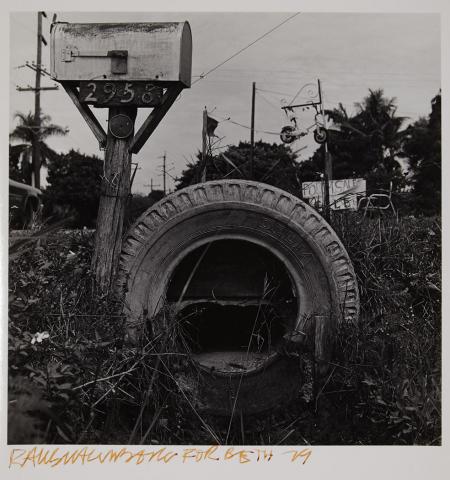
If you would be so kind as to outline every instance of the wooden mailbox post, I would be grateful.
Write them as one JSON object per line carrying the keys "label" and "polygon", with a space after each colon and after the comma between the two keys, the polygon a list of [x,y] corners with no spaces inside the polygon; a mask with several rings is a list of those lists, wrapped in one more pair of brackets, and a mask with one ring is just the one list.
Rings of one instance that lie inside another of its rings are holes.
{"label": "wooden mailbox post", "polygon": [[[54,80],[60,82],[99,142],[100,148],[106,149],[92,265],[98,283],[105,292],[109,292],[114,283],[120,255],[124,212],[130,188],[131,155],[138,153],[184,88],[189,88],[191,84],[192,42],[189,22],[176,23],[53,23],[51,31],[51,74]],[[107,134],[99,123],[89,105],[109,109]],[[149,108],[153,109],[138,131],[134,133],[135,120],[138,108]]]}

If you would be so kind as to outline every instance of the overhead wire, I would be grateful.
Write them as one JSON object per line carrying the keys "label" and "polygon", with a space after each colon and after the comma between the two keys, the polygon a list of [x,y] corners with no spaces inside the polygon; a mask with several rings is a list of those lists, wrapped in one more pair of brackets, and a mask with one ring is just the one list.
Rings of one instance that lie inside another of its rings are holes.
{"label": "overhead wire", "polygon": [[262,99],[268,104],[278,111],[282,112],[281,111],[281,108],[273,103],[269,100],[257,89],[256,90],[258,97]]}
{"label": "overhead wire", "polygon": [[[288,96],[293,95],[286,92],[276,91],[274,90],[264,89],[257,87],[256,90],[260,98],[262,98],[265,102],[269,104],[275,108],[277,108],[266,96],[261,94],[262,91],[274,96],[277,95],[283,95]],[[350,103],[346,102],[339,102],[335,100],[331,99],[326,96],[324,103],[328,105],[330,104],[334,106],[338,106],[341,104],[345,107],[349,109],[354,109],[357,102]],[[419,112],[415,111],[410,111],[399,108],[399,112],[400,111],[408,115],[413,115],[418,116],[423,115]],[[300,96],[298,98],[305,98],[307,97]],[[331,82],[326,82],[327,85]]]}
{"label": "overhead wire", "polygon": [[[436,75],[428,73],[429,74],[412,72],[394,72],[381,70],[373,71],[369,71],[365,69],[362,70],[353,68],[351,71],[347,69],[339,70],[340,69],[326,70],[320,69],[321,74],[335,74],[340,73],[345,74],[374,76],[379,77],[380,75],[385,76],[405,77],[410,78],[410,76],[434,79]],[[236,67],[234,68],[226,68],[221,71],[225,72],[229,71],[231,72],[235,71],[242,72],[248,72],[253,74],[268,72],[272,75],[275,73],[278,74],[283,74],[285,73],[292,74],[298,77],[298,69],[288,70],[290,69],[276,69],[276,72],[272,69],[263,69],[259,68],[255,69]],[[310,72],[309,69],[302,68],[302,71]]]}
{"label": "overhead wire", "polygon": [[266,89],[256,88],[257,91],[262,92],[286,96],[292,96],[292,93],[283,92],[270,90]]}
{"label": "overhead wire", "polygon": [[289,21],[303,12],[297,12],[286,19],[268,31],[263,34],[253,41],[244,47],[239,50],[235,53],[205,73],[200,75],[198,79],[194,81],[191,85],[192,86],[231,60],[252,46]]}
{"label": "overhead wire", "polygon": [[[235,121],[230,118],[232,117],[225,118],[221,118],[216,116],[216,118],[219,118],[220,122],[229,122],[231,123],[239,126],[246,129],[251,129],[251,127]],[[274,135],[279,136],[280,133],[278,132],[267,131],[267,130],[254,129],[255,133],[264,133],[270,135]]]}

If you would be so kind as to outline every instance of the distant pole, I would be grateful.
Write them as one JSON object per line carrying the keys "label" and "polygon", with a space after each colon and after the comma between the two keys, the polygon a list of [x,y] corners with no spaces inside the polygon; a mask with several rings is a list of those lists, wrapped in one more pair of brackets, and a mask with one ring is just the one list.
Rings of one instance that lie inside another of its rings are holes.
{"label": "distant pole", "polygon": [[166,152],[164,152],[163,159],[163,189],[164,197],[166,194]]}
{"label": "distant pole", "polygon": [[37,32],[37,50],[36,65],[35,88],[34,92],[35,94],[35,107],[34,118],[35,134],[33,137],[33,144],[32,146],[33,154],[34,187],[40,188],[40,154],[38,140],[41,126],[40,105],[41,72],[42,64],[42,12],[38,11]]}
{"label": "distant pole", "polygon": [[206,106],[203,111],[203,115],[202,138],[202,163],[201,182],[205,182],[206,180],[207,158],[206,160],[207,152],[207,111]]}
{"label": "distant pole", "polygon": [[[58,86],[48,87],[41,87],[41,74],[48,73],[42,66],[42,43],[47,46],[47,42],[42,34],[42,17],[46,17],[45,11],[38,11],[37,36],[37,49],[36,64],[30,65],[27,61],[25,65],[36,72],[34,88],[30,86],[24,87],[17,86],[16,90],[20,92],[34,92],[35,98],[35,108],[33,122],[35,129],[35,134],[32,139],[31,160],[29,171],[27,175],[27,182],[40,189],[40,173],[41,161],[38,140],[41,127],[40,91],[58,90]],[[30,160],[30,154],[28,152],[26,160],[29,164]]]}
{"label": "distant pole", "polygon": [[256,85],[254,81],[252,84],[252,95],[251,118],[251,137],[250,141],[251,145],[250,156],[250,177],[253,181],[254,177],[254,133],[255,111],[255,95]]}
{"label": "distant pole", "polygon": [[[328,137],[323,145],[324,165],[324,175],[325,187],[324,191],[325,217],[329,221],[330,214],[329,210],[330,204],[330,183],[333,179],[332,164],[332,160],[328,150]],[[322,118],[323,126],[326,131],[326,118],[324,112],[323,101],[323,97],[320,79],[318,79],[318,84],[320,103],[320,111]]]}
{"label": "distant pole", "polygon": [[144,187],[150,187],[150,193],[152,193],[154,191],[155,187],[159,187],[161,185],[159,184],[154,184],[153,179],[152,177],[151,180],[150,184],[144,184]]}

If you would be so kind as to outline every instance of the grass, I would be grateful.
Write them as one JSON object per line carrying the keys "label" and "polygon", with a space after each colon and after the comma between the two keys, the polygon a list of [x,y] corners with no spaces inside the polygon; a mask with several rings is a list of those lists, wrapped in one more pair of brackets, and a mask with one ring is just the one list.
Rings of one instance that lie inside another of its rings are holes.
{"label": "grass", "polygon": [[9,262],[9,443],[177,444],[213,444],[218,443],[241,444],[440,444],[441,423],[441,296],[440,223],[436,218],[388,217],[361,219],[355,215],[344,214],[333,217],[333,225],[349,252],[359,279],[362,313],[358,325],[342,325],[338,333],[333,363],[316,400],[308,394],[306,385],[290,408],[251,418],[213,419],[200,414],[179,374],[192,362],[179,324],[168,309],[160,313],[166,317],[167,330],[153,338],[145,338],[141,346],[132,348],[124,344],[124,322],[120,303],[99,293],[89,270],[93,233],[80,231],[52,232],[25,248]]}

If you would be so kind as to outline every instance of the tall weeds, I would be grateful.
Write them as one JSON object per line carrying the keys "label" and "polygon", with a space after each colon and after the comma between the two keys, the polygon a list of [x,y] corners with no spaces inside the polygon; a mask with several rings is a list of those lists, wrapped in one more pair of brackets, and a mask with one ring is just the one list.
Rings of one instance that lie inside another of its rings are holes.
{"label": "tall weeds", "polygon": [[187,369],[196,372],[183,323],[169,308],[161,312],[166,329],[132,348],[124,344],[124,321],[119,303],[101,295],[97,290],[89,269],[93,234],[84,232],[54,232],[10,261],[9,280],[9,442],[20,443],[212,444],[219,443],[276,444],[440,444],[441,324],[440,225],[438,219],[409,217],[397,219],[390,217],[361,219],[355,215],[334,215],[333,226],[345,245],[354,264],[360,285],[362,313],[358,325],[341,324],[337,337],[332,369],[320,396],[317,412],[315,400],[303,390],[290,408],[251,418],[213,419],[202,414],[196,403],[194,386],[185,384],[181,373]]}

